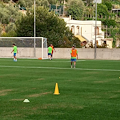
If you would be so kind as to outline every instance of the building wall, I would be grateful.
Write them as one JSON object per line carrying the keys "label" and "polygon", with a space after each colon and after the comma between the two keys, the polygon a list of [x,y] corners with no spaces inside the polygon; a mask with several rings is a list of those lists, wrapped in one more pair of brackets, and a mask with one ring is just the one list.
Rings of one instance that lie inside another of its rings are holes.
{"label": "building wall", "polygon": [[92,39],[92,28],[93,30],[92,25],[81,25],[82,29],[82,37],[83,35],[86,39],[87,37],[87,40],[91,41]]}
{"label": "building wall", "polygon": [[[80,35],[86,38],[88,41],[93,43],[94,45],[95,41],[95,21],[91,20],[84,21],[78,20],[73,20],[72,21],[71,16],[68,18],[63,18],[65,17],[61,18],[65,20],[64,21],[68,24],[65,26],[68,26],[71,31],[72,29],[72,33],[75,35]],[[96,40],[97,40],[99,45],[103,44],[102,43],[101,39],[104,39],[104,33],[101,29],[101,21],[97,21],[97,25],[98,31],[99,32],[96,36]],[[78,29],[79,27],[79,31]]]}
{"label": "building wall", "polygon": [[[99,59],[103,59],[116,60],[120,60],[120,49],[113,49],[101,48],[97,48],[97,57],[95,58]],[[92,48],[77,48],[78,52],[79,59],[94,59],[94,49]],[[56,48],[56,53],[55,51],[53,57],[57,59],[70,59],[70,52],[71,48]],[[18,48],[18,52],[17,57],[20,58],[34,58],[34,48]],[[13,56],[13,54],[11,54],[12,48],[13,47],[0,47],[0,58],[12,58]],[[38,58],[42,57],[41,48],[36,48],[36,58]]]}

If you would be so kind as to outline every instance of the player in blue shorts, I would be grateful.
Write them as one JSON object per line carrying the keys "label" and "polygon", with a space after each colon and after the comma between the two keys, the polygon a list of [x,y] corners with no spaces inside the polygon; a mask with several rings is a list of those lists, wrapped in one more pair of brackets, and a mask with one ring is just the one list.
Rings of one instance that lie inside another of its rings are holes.
{"label": "player in blue shorts", "polygon": [[17,60],[16,54],[18,53],[17,45],[16,47],[14,43],[13,45],[13,49],[11,53],[14,52],[13,56],[14,54],[14,61],[18,61]]}
{"label": "player in blue shorts", "polygon": [[72,69],[72,64],[74,61],[74,69],[76,65],[76,59],[78,59],[78,52],[75,48],[75,46],[72,46],[72,50],[70,51],[71,55],[71,67]]}
{"label": "player in blue shorts", "polygon": [[51,45],[49,45],[48,50],[48,58],[51,60],[52,49]]}

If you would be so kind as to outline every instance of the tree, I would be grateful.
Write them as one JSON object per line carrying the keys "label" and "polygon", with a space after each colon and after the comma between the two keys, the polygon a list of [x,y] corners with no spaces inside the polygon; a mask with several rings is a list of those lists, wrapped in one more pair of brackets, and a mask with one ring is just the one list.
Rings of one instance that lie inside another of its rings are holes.
{"label": "tree", "polygon": [[112,3],[110,2],[105,2],[102,4],[105,4],[110,12],[112,9]]}
{"label": "tree", "polygon": [[5,32],[15,31],[16,27],[16,25],[15,24],[11,22],[11,23],[8,24],[5,28]]}
{"label": "tree", "polygon": [[0,35],[2,31],[2,24],[0,24]]}
{"label": "tree", "polygon": [[108,8],[107,9],[106,5],[102,4],[98,4],[97,7],[98,5],[97,10],[98,17],[103,16],[104,18],[107,17],[108,19],[109,15]]}
{"label": "tree", "polygon": [[39,0],[35,3],[38,3],[38,5],[44,6],[48,7],[49,5],[49,4],[48,0]]}
{"label": "tree", "polygon": [[23,15],[19,12],[18,11],[19,9],[10,4],[8,5],[10,6],[6,6],[2,4],[0,4],[0,22],[3,24],[8,24],[10,22],[15,22],[17,17],[19,20],[20,18],[20,16]]}
{"label": "tree", "polygon": [[86,6],[90,6],[91,3],[93,3],[93,0],[83,0],[86,4]]}
{"label": "tree", "polygon": [[[4,36],[8,36],[6,37],[15,36],[16,36],[15,29],[16,28],[15,24],[16,20],[21,18],[22,15],[19,11],[18,13],[19,8],[15,7],[11,4],[8,5],[10,6],[3,5],[5,4],[0,4],[0,23],[2,24],[1,28],[2,26],[2,31],[3,29],[5,33],[1,35]],[[0,33],[1,34],[1,30]]]}
{"label": "tree", "polygon": [[18,3],[21,7],[26,7],[26,3],[28,3],[24,0],[19,0]]}
{"label": "tree", "polygon": [[57,2],[57,0],[48,0],[49,4],[56,4]]}
{"label": "tree", "polygon": [[110,26],[115,27],[116,25],[116,21],[111,19],[105,19],[104,21],[103,19],[103,24],[106,25],[108,26],[106,27],[112,27]]}
{"label": "tree", "polygon": [[3,2],[7,3],[11,0],[2,0]]}
{"label": "tree", "polygon": [[85,12],[84,10],[85,19],[84,17],[85,21],[87,19],[88,20],[93,19],[94,15],[95,12],[93,11],[95,10],[94,7],[90,7],[92,6],[88,7],[85,7]]}
{"label": "tree", "polygon": [[73,19],[78,20],[82,19],[84,12],[84,4],[82,0],[70,0],[69,2],[68,0],[67,9],[67,14],[68,16],[71,15]]}
{"label": "tree", "polygon": [[[41,37],[42,36],[47,38],[48,40],[48,44],[54,44],[55,47],[60,47],[61,43],[64,43],[64,39],[62,39],[66,37],[65,36],[68,38],[69,42],[71,45],[72,47],[72,38],[69,38],[67,31],[68,33],[68,27],[67,29],[66,24],[63,19],[58,18],[58,16],[56,16],[54,12],[49,12],[49,10],[47,8],[39,6],[39,7],[36,8],[36,35],[37,37]],[[16,23],[17,27],[16,31],[17,35],[17,36],[22,37],[33,37],[34,35],[34,15],[33,10],[31,14],[31,12],[28,12],[26,16],[23,16],[21,20],[20,20]],[[73,35],[72,36],[73,38]]]}
{"label": "tree", "polygon": [[[21,6],[19,7],[31,8],[33,6],[34,2],[34,0],[18,0],[17,3],[19,5]],[[49,6],[49,4],[48,0],[36,0],[36,5],[39,6]]]}

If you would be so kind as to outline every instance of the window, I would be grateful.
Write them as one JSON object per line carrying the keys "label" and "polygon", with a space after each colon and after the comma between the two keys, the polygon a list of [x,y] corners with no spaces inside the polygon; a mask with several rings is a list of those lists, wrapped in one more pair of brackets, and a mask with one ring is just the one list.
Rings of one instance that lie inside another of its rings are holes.
{"label": "window", "polygon": [[77,26],[77,30],[76,34],[79,35],[79,26]]}
{"label": "window", "polygon": [[75,28],[72,24],[71,29],[72,33],[74,33],[75,29],[74,31]]}
{"label": "window", "polygon": [[96,27],[96,35],[99,35],[99,27]]}

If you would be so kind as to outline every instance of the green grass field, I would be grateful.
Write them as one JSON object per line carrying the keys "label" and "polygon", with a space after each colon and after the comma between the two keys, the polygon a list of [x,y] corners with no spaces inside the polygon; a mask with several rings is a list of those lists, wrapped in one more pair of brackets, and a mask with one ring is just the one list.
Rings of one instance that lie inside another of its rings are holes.
{"label": "green grass field", "polygon": [[[76,68],[70,68],[70,60],[66,59],[55,59],[51,61],[47,60],[23,59],[18,59],[18,62],[13,62],[13,59],[0,59],[0,120],[120,120],[120,78],[119,80],[120,74],[120,61],[100,60],[78,60],[77,63]],[[55,83],[58,83],[60,95],[54,95]],[[28,103],[24,103],[23,100],[28,99],[31,101]]]}

